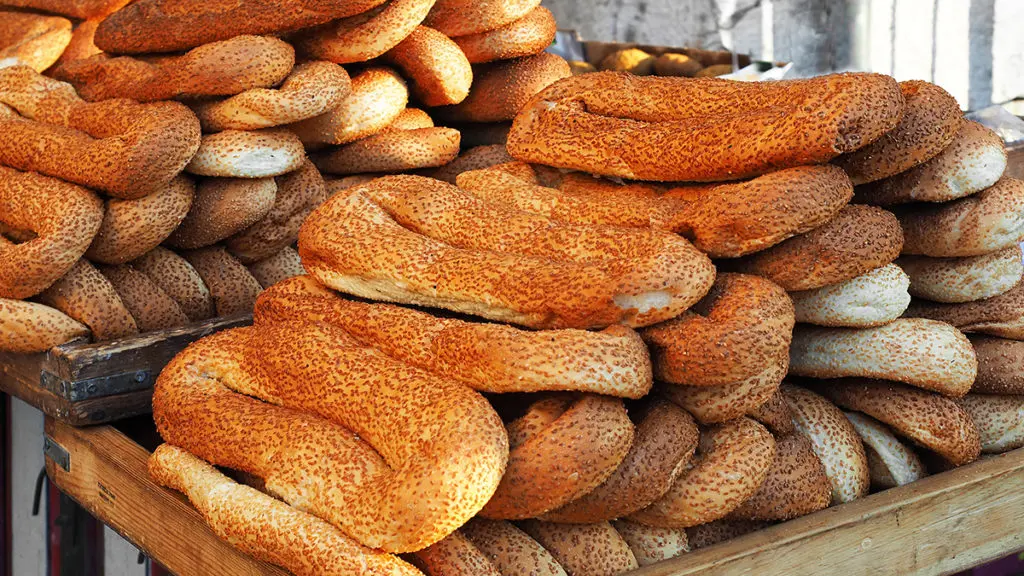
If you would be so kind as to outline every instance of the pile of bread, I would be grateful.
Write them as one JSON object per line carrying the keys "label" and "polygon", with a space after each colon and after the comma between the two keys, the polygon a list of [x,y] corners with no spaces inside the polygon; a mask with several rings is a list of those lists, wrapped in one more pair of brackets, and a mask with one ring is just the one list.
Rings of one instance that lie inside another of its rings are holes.
{"label": "pile of bread", "polygon": [[[599,71],[621,71],[640,76],[715,77],[733,73],[732,55],[728,52],[697,49],[666,50],[659,49],[653,54],[639,47],[630,47],[612,50],[604,53],[594,48],[588,50],[588,58],[592,58],[596,65],[586,61],[570,61],[569,65],[574,74],[581,74]],[[743,67],[751,62],[749,56],[737,56],[738,63]]]}
{"label": "pile of bread", "polygon": [[[568,77],[542,90],[519,111],[508,135],[509,163],[482,159],[441,179],[397,174],[344,185],[305,219],[297,243],[305,275],[279,282],[257,298],[253,326],[225,331],[196,342],[172,360],[158,378],[153,403],[155,422],[165,442],[149,461],[154,479],[186,494],[219,535],[244,551],[300,574],[618,574],[765,526],[846,502],[1024,444],[1024,395],[1021,293],[1024,183],[1003,176],[1007,155],[994,133],[964,120],[955,101],[938,86],[872,74],[844,74],[769,83],[646,77],[606,72]],[[241,472],[242,485],[213,467]]]}
{"label": "pile of bread", "polygon": [[0,11],[0,196],[0,351],[38,352],[79,337],[102,341],[250,311],[261,289],[302,272],[294,246],[301,223],[312,209],[349,182],[321,176],[433,170],[449,164],[460,152],[460,132],[435,125],[432,117],[460,122],[509,121],[528,98],[552,82],[570,74],[565,60],[543,52],[556,33],[552,15],[536,1],[479,3],[460,0],[352,0],[318,3],[295,0],[263,0],[223,5],[191,0],[5,0]]}

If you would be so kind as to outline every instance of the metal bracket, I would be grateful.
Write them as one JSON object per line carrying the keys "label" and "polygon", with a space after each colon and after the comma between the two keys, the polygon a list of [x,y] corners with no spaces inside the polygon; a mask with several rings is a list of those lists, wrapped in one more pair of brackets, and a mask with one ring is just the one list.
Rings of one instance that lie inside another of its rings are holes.
{"label": "metal bracket", "polygon": [[40,382],[42,387],[71,402],[76,402],[96,397],[106,397],[151,388],[154,382],[150,370],[142,370],[75,381],[64,380],[55,374],[44,370],[40,375]]}
{"label": "metal bracket", "polygon": [[69,472],[71,463],[69,454],[66,449],[51,438],[47,434],[44,438],[44,455],[52,460],[65,471]]}

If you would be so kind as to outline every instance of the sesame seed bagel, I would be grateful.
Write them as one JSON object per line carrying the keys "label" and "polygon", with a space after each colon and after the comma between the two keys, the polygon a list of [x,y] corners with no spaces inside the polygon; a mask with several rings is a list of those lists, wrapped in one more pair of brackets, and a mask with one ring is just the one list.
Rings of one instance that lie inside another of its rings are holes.
{"label": "sesame seed bagel", "polygon": [[406,131],[434,127],[433,119],[427,113],[420,109],[414,108],[405,108],[390,124],[381,130],[381,132],[400,131]]}
{"label": "sesame seed bagel", "polygon": [[[567,224],[481,201],[441,181],[417,176],[388,176],[334,195],[310,215],[300,232],[299,250],[306,268],[315,279],[332,288],[371,299],[439,307],[536,328],[592,328],[620,324],[643,327],[676,316],[700,299],[712,283],[714,270],[709,260],[683,238],[667,232]],[[433,263],[428,269],[414,263],[422,260],[429,253]],[[487,268],[492,272],[483,277],[471,271]]]}
{"label": "sesame seed bagel", "polygon": [[838,158],[834,162],[844,169],[856,185],[877,181],[909,170],[934,158],[952,144],[965,122],[957,101],[945,90],[934,84],[912,79],[898,84],[905,103],[899,123],[872,144]]}
{"label": "sesame seed bagel", "polygon": [[305,271],[302,266],[299,254],[292,247],[288,246],[269,258],[246,265],[248,270],[264,289],[290,278],[304,275]]}
{"label": "sesame seed bagel", "polygon": [[584,391],[637,399],[648,393],[651,387],[651,368],[646,348],[634,330],[616,325],[600,332],[579,330],[527,331],[499,324],[441,318],[408,308],[349,300],[327,289],[307,275],[277,284],[258,298],[254,313],[257,319],[304,320],[326,322],[344,329],[356,339],[389,355],[423,369],[455,379],[482,392]]}
{"label": "sesame seed bagel", "polygon": [[188,323],[188,319],[174,300],[169,296],[144,274],[125,264],[114,266],[100,266],[99,270],[111,283],[124,305],[131,314],[138,328],[142,332],[178,327]]}
{"label": "sesame seed bagel", "polygon": [[[640,77],[620,72],[602,72],[565,78],[533,97],[517,116],[508,140],[509,153],[518,160],[598,174],[639,180],[674,181],[716,181],[742,179],[790,167],[820,163],[873,142],[895,126],[902,115],[903,98],[894,79],[878,74],[832,74],[809,79],[768,82],[746,82],[707,78],[700,79]],[[757,115],[757,122],[750,121],[750,114]],[[734,113],[741,106],[746,114]]]}
{"label": "sesame seed bagel", "polygon": [[500,28],[474,34],[460,36],[453,38],[471,63],[475,64],[534,55],[546,49],[554,39],[557,27],[554,17],[550,10],[542,6],[538,6],[520,18]]}
{"label": "sesame seed bagel", "polygon": [[539,516],[542,520],[564,523],[585,524],[625,517],[649,505],[667,492],[696,449],[699,433],[693,418],[681,408],[662,400],[655,400],[637,424],[630,450],[611,476],[593,490],[561,507]]}
{"label": "sesame seed bagel", "polygon": [[888,425],[893,431],[910,440],[917,445],[937,453],[955,466],[963,465],[977,459],[981,449],[978,431],[968,414],[949,398],[912,387],[890,382],[862,379],[853,379],[833,382],[819,388],[820,392],[844,409],[862,412]]}
{"label": "sesame seed bagel", "polygon": [[951,257],[976,256],[998,251],[1024,240],[1024,218],[1020,218],[1024,210],[1024,181],[1008,177],[1004,177],[990,187],[975,195],[948,203],[919,207],[899,215],[905,239],[903,249],[904,254]]}
{"label": "sesame seed bagel", "polygon": [[832,486],[821,461],[815,454],[810,440],[802,434],[794,433],[777,439],[775,457],[765,480],[754,494],[730,514],[731,518],[751,520],[787,520],[809,514],[828,507],[832,496]]}
{"label": "sesame seed bagel", "polygon": [[921,300],[913,300],[905,315],[909,317],[926,318],[951,324],[963,332],[980,333],[1016,340],[1024,340],[1024,279],[1007,292],[984,300],[954,304],[934,303]]}
{"label": "sesame seed bagel", "polygon": [[775,441],[769,432],[760,424],[748,418],[742,417],[737,419],[703,429],[696,456],[687,469],[679,476],[665,495],[650,506],[631,515],[626,519],[645,525],[672,528],[690,527],[719,519],[727,515],[755,493],[767,476],[775,455]]}
{"label": "sesame seed bagel", "polygon": [[953,258],[935,258],[924,256],[902,256],[896,263],[906,272],[910,279],[909,293],[913,296],[936,302],[957,303],[981,300],[1003,294],[1018,284],[1024,274],[1024,262],[1020,246],[1015,244],[999,251],[984,255]]}
{"label": "sesame seed bagel", "polygon": [[973,346],[979,362],[978,374],[970,392],[982,394],[1024,394],[1024,342],[974,334],[968,336]]}
{"label": "sesame seed bagel", "polygon": [[137,334],[139,330],[136,323],[111,283],[94,267],[86,260],[80,259],[65,275],[38,296],[39,301],[60,311],[89,327],[95,341],[111,340]]}
{"label": "sesame seed bagel", "polygon": [[450,163],[422,174],[455,185],[459,175],[463,173],[483,169],[512,161],[503,144],[472,147],[466,150]]}
{"label": "sesame seed bagel", "polygon": [[341,104],[351,91],[351,83],[348,73],[341,67],[329,62],[311,61],[296,65],[277,88],[253,87],[224,100],[205,100],[196,102],[190,105],[199,118],[204,131],[211,132],[226,130],[254,130],[288,124],[318,116]]}
{"label": "sesame seed bagel", "polygon": [[692,386],[707,386],[732,384],[763,372],[766,367],[779,363],[788,353],[794,322],[793,305],[784,291],[772,282],[756,276],[726,273],[718,276],[707,295],[690,309],[672,320],[642,329],[641,334],[651,351],[655,377],[667,382]]}
{"label": "sesame seed bagel", "polygon": [[105,210],[102,223],[85,256],[94,262],[110,264],[122,264],[135,259],[158,246],[176,230],[189,213],[195,193],[195,183],[185,175],[179,175],[164,189],[135,200],[108,198],[105,202]]}
{"label": "sesame seed bagel", "polygon": [[495,521],[478,517],[471,520],[459,530],[468,539],[486,556],[502,575],[509,574],[530,574],[536,576],[566,576],[566,572],[549,552],[534,539],[511,523],[504,521]]}
{"label": "sesame seed bagel", "polygon": [[[366,546],[392,552],[418,551],[446,537],[476,514],[495,490],[508,456],[508,440],[502,423],[486,399],[461,384],[428,374],[357,343],[336,327],[303,321],[259,324],[253,327],[223,331],[192,344],[162,371],[153,394],[154,419],[164,440],[214,464],[238,470],[263,478],[269,491],[295,507],[321,517]],[[394,434],[415,429],[418,434]]]}
{"label": "sesame seed bagel", "polygon": [[343,144],[375,134],[390,125],[405,109],[409,96],[405,81],[390,68],[374,67],[366,70],[351,79],[351,93],[337,106],[318,116],[288,126],[308,148],[326,144]]}
{"label": "sesame seed bagel", "polygon": [[387,130],[332,150],[315,154],[311,157],[318,169],[326,173],[345,175],[364,173],[394,173],[443,166],[458,157],[460,136],[457,130],[441,127],[431,127],[408,130]]}
{"label": "sesame seed bagel", "polygon": [[51,70],[52,76],[60,80],[66,80],[62,75],[63,65],[72,61],[91,57],[102,52],[93,42],[95,32],[102,18],[91,18],[77,24],[73,29],[70,41],[55,65]]}
{"label": "sesame seed bagel", "polygon": [[212,178],[200,180],[192,205],[181,224],[167,239],[167,244],[175,248],[192,249],[208,246],[242,231],[264,219],[274,207],[278,190],[275,180],[271,178],[248,179],[244,178]]}
{"label": "sesame seed bagel", "polygon": [[478,548],[460,531],[455,531],[443,539],[421,550],[414,552],[411,561],[428,576],[502,576],[500,571],[490,560],[485,553]]}
{"label": "sesame seed bagel", "polygon": [[163,189],[186,165],[198,149],[200,141],[200,123],[186,106],[173,102],[158,102],[143,104],[121,99],[88,104],[79,98],[71,85],[42,76],[24,65],[0,69],[0,102],[17,110],[21,117],[0,117],[0,129],[6,136],[0,143],[0,164],[21,170],[35,171],[104,192],[118,198],[135,199]]}
{"label": "sesame seed bagel", "polygon": [[867,495],[870,486],[869,469],[863,445],[853,426],[840,409],[823,397],[808,390],[787,384],[782,387],[782,393],[793,415],[793,422],[799,432],[810,440],[814,453],[822,464],[831,487],[831,500],[833,504],[845,503]]}
{"label": "sesame seed bagel", "polygon": [[529,100],[557,80],[569,77],[571,73],[565,60],[558,55],[542,52],[533,56],[473,66],[473,85],[468,95],[461,103],[448,107],[441,107],[431,112],[446,123],[455,122],[492,123],[512,120]]}
{"label": "sesame seed bagel", "polygon": [[911,296],[909,289],[913,282],[899,265],[887,264],[844,282],[820,288],[788,293],[792,300],[797,322],[836,327],[871,327],[889,323],[901,316],[910,304]]}
{"label": "sesame seed bagel", "polygon": [[479,513],[482,517],[494,519],[518,519],[531,518],[560,507],[595,489],[611,476],[627,455],[634,437],[634,431],[621,400],[589,394],[577,398],[555,397],[535,402],[524,416],[507,424],[510,452],[506,471],[493,496]]}
{"label": "sesame seed bagel", "polygon": [[708,386],[693,386],[666,384],[660,388],[663,395],[692,414],[701,424],[712,424],[724,422],[743,416],[755,411],[775,394],[787,372],[788,358],[784,356],[777,359],[753,375],[733,383]]}
{"label": "sesame seed bagel", "polygon": [[383,0],[314,1],[306,0],[249,0],[239,3],[213,4],[200,0],[141,0],[133,3],[108,17],[97,30],[96,43],[102,50],[113,53],[126,53],[175,52],[242,35],[275,34],[304,28],[363,13],[381,4]]}
{"label": "sesame seed bagel", "polygon": [[156,449],[148,462],[149,475],[159,483],[185,494],[217,536],[256,558],[279,565],[298,576],[315,576],[327,573],[358,573],[372,575],[418,576],[420,572],[393,555],[365,548],[337,528],[314,516],[286,504],[253,488],[236,483],[202,460],[179,448],[164,443]]}
{"label": "sesame seed bagel", "polygon": [[383,55],[408,37],[424,19],[434,4],[434,0],[389,0],[376,7],[351,17],[340,19],[310,30],[300,32],[292,38],[299,50],[308,57],[325,60],[341,64],[364,62]]}
{"label": "sesame seed bagel", "polygon": [[91,190],[32,172],[23,172],[0,166],[0,224],[16,229],[31,231],[35,236],[15,245],[0,235],[0,298],[22,299],[30,297],[44,290],[67,272],[83,255],[99,229],[104,217],[103,203]]}
{"label": "sesame seed bagel", "polygon": [[[323,179],[316,167],[306,159],[299,169],[275,179],[276,191],[272,206],[264,217],[243,230],[229,237],[225,244],[229,251],[244,264],[249,264],[269,258],[295,243],[302,223],[312,210],[326,200],[327,195]],[[251,205],[246,201],[247,198],[240,198],[242,210],[250,209]],[[253,214],[261,211],[253,209]],[[220,216],[227,217],[228,213]]]}
{"label": "sesame seed bagel", "polygon": [[386,54],[385,59],[401,69],[412,84],[411,92],[425,106],[440,106],[457,104],[465,100],[469,93],[473,79],[473,72],[470,63],[458,45],[448,37],[433,29],[418,25],[405,39]]}
{"label": "sesame seed bagel", "polygon": [[110,14],[126,5],[131,0],[4,0],[5,5],[64,15],[72,18],[83,19],[102,17]]}
{"label": "sesame seed bagel", "polygon": [[590,524],[562,524],[532,520],[528,520],[520,523],[520,527],[549,551],[570,576],[613,576],[638,568],[638,563],[628,544],[609,522]]}
{"label": "sesame seed bagel", "polygon": [[994,185],[1006,170],[1007,156],[1003,141],[994,131],[976,122],[965,121],[952,143],[934,158],[905,172],[857,188],[856,197],[859,202],[878,205],[888,205],[915,202],[945,202],[968,196]]}
{"label": "sesame seed bagel", "polygon": [[216,313],[213,298],[198,272],[185,259],[168,249],[161,247],[157,247],[131,262],[131,266],[144,274],[176,302],[184,314],[192,321],[204,320],[213,317]]}
{"label": "sesame seed bagel", "polygon": [[968,413],[979,431],[982,453],[1001,453],[1024,446],[1024,395],[992,395],[970,394],[957,400],[957,404]]}
{"label": "sesame seed bagel", "polygon": [[184,253],[183,256],[196,271],[209,289],[218,317],[250,312],[262,288],[258,281],[251,275],[245,267],[220,246],[212,246]]}
{"label": "sesame seed bagel", "polygon": [[946,323],[918,318],[902,318],[883,326],[857,329],[812,327],[799,324],[794,331],[790,354],[790,374],[809,377],[830,379],[857,376],[893,380],[954,397],[962,396],[969,391],[977,373],[978,362],[970,343],[960,331]]}
{"label": "sesame seed bagel", "polygon": [[860,205],[848,205],[840,210],[832,220],[808,233],[792,238],[768,249],[750,256],[736,264],[738,271],[765,277],[789,291],[808,290],[841,283],[892,262],[899,256],[903,243],[903,236],[898,221],[894,215],[882,209]]}
{"label": "sesame seed bagel", "polygon": [[872,486],[884,489],[907,484],[919,480],[928,474],[925,467],[915,452],[906,446],[882,423],[860,412],[845,412],[846,416],[857,432],[863,442],[868,460]]}
{"label": "sesame seed bagel", "polygon": [[779,437],[790,434],[796,430],[793,421],[793,415],[780,389],[775,393],[763,404],[748,414],[752,418],[766,426],[774,436]]}
{"label": "sesame seed bagel", "polygon": [[28,66],[38,72],[43,72],[57,61],[73,36],[71,22],[65,18],[5,10],[0,10],[0,61],[14,61]]}
{"label": "sesame seed bagel", "polygon": [[722,519],[686,529],[689,546],[693,550],[704,548],[754,532],[764,529],[772,525],[770,522],[727,519]]}
{"label": "sesame seed bagel", "polygon": [[438,0],[425,21],[425,25],[438,30],[450,37],[464,36],[501,28],[525,16],[540,4],[540,0]]}
{"label": "sesame seed bagel", "polygon": [[295,64],[294,48],[278,38],[255,36],[240,36],[234,38],[204,45],[193,49],[183,55],[140,58],[129,56],[111,57],[107,55],[98,55],[65,63],[61,69],[61,78],[75,86],[80,96],[89,102],[115,98],[126,98],[142,102],[192,97],[234,95],[253,88],[268,88],[283,82]]}
{"label": "sesame seed bagel", "polygon": [[251,131],[228,130],[203,136],[199,149],[186,167],[187,172],[203,176],[231,177],[236,178],[264,178],[284,174],[297,169],[305,159],[305,152],[302,142],[290,131],[281,127]]}
{"label": "sesame seed bagel", "polygon": [[666,528],[646,526],[623,520],[612,522],[612,525],[629,546],[640,567],[649,565],[676,557],[690,551],[685,529]]}
{"label": "sesame seed bagel", "polygon": [[54,308],[39,303],[0,298],[0,352],[29,353],[43,352],[51,348],[80,337],[89,337],[90,331],[88,327]]}

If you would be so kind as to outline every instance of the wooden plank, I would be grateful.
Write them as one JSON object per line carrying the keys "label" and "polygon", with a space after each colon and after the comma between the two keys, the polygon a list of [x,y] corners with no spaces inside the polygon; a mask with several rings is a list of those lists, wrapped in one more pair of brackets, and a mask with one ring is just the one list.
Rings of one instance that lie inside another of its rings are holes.
{"label": "wooden plank", "polygon": [[46,434],[70,454],[70,469],[66,471],[48,457],[46,461],[47,472],[52,482],[86,509],[173,573],[182,575],[213,574],[228,576],[285,576],[282,570],[251,558],[218,539],[187,500],[178,493],[160,487],[149,478],[146,462],[150,453],[113,427],[75,428],[48,417],[45,426]]}
{"label": "wooden plank", "polygon": [[1024,448],[910,484],[792,521],[634,572],[635,576],[668,576],[746,574],[784,574],[794,576],[899,574],[903,576],[925,576],[951,574],[1024,549]]}

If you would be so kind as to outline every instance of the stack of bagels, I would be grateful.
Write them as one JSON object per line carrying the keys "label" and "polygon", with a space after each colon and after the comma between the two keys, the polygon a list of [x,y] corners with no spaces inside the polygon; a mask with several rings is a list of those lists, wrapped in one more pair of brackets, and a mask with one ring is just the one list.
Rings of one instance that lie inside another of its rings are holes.
{"label": "stack of bagels", "polygon": [[[468,120],[497,107],[502,120],[510,120],[526,99],[569,72],[563,60],[541,52],[554,37],[554,20],[538,1],[477,3],[463,0],[349,0],[313,6],[294,0],[259,0],[225,7],[191,0],[78,0],[4,0],[0,17],[0,117],[7,134],[0,151],[0,351],[37,352],[82,336],[101,341],[251,310],[261,289],[302,272],[295,244],[302,220],[334,191],[378,173],[433,171],[450,163],[459,154],[460,132],[435,125],[432,117]],[[511,160],[490,148],[462,160],[463,169]]]}

